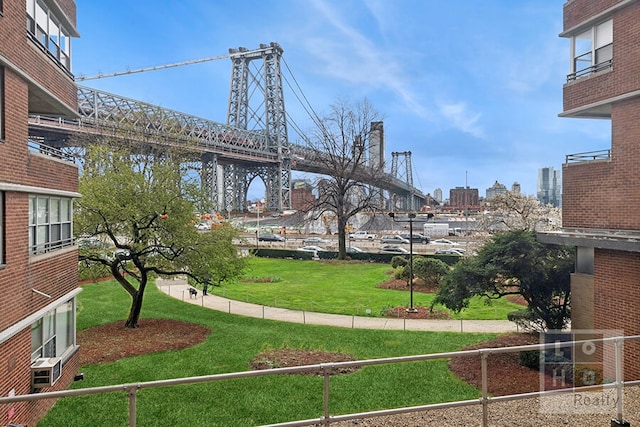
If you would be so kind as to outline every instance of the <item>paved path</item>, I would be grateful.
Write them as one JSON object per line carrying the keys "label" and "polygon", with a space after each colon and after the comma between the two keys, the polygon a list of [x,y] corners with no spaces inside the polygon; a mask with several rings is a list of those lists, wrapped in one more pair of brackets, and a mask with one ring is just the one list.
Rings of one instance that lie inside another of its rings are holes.
{"label": "paved path", "polygon": [[426,331],[471,332],[496,333],[518,332],[515,324],[506,320],[451,320],[413,319],[370,317],[333,314],[293,310],[247,303],[235,300],[231,300],[210,294],[203,296],[199,289],[196,296],[191,296],[188,290],[190,286],[182,279],[162,279],[158,278],[155,283],[161,291],[177,299],[190,303],[215,310],[243,316],[297,323],[343,327],[351,328]]}

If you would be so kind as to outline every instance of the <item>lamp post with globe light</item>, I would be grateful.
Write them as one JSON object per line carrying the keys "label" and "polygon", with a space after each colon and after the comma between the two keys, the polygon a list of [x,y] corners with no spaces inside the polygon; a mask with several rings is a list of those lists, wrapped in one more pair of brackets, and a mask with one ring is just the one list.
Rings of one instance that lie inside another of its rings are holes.
{"label": "lamp post with globe light", "polygon": [[415,212],[406,213],[408,220],[400,220],[396,218],[395,212],[389,212],[388,215],[394,222],[403,223],[409,222],[409,264],[410,272],[409,276],[410,294],[410,307],[406,311],[410,313],[414,313],[418,311],[414,306],[413,301],[413,220],[417,217]]}

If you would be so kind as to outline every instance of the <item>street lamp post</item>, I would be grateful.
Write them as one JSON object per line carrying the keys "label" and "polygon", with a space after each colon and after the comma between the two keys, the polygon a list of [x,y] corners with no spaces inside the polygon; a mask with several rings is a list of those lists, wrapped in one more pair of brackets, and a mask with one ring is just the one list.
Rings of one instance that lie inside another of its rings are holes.
{"label": "street lamp post", "polygon": [[410,307],[406,311],[410,313],[414,313],[418,311],[414,306],[413,299],[413,221],[416,217],[416,212],[411,212],[407,213],[408,221],[396,219],[394,212],[389,212],[388,214],[394,222],[409,222],[409,263],[410,273],[409,277],[410,293]]}

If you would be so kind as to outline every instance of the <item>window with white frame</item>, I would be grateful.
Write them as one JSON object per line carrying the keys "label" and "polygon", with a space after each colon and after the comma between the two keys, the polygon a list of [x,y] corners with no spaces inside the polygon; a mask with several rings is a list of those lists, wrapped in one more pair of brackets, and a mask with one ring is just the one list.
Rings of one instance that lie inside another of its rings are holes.
{"label": "window with white frame", "polygon": [[571,42],[572,58],[571,71],[566,80],[574,80],[611,67],[613,59],[613,20],[608,20],[592,27],[581,33],[572,37]]}
{"label": "window with white frame", "polygon": [[32,362],[39,358],[62,357],[69,348],[75,347],[75,299],[68,301],[45,314],[44,316],[31,325],[31,360]]}
{"label": "window with white frame", "polygon": [[71,245],[73,243],[72,232],[72,199],[62,197],[42,195],[30,195],[29,212],[30,223],[29,226],[29,245],[31,254],[39,254]]}
{"label": "window with white frame", "polygon": [[70,58],[71,54],[71,48],[70,44],[71,40],[69,31],[65,29],[58,19],[45,3],[39,0],[26,0],[27,24],[27,29],[42,46],[61,64],[68,70],[70,70],[71,64]]}

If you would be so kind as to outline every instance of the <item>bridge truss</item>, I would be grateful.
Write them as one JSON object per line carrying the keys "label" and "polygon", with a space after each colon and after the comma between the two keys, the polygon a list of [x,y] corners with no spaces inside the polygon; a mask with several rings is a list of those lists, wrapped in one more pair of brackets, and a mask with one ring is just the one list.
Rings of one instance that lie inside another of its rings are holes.
{"label": "bridge truss", "polygon": [[[315,164],[308,148],[290,143],[288,138],[280,62],[283,50],[276,42],[253,50],[242,48],[228,50],[232,68],[227,120],[224,124],[86,87],[78,85],[78,105],[79,117],[70,119],[32,116],[29,123],[30,140],[57,148],[77,157],[81,157],[83,148],[94,137],[112,137],[120,139],[181,146],[191,153],[193,167],[199,171],[202,186],[206,189],[217,210],[226,211],[246,211],[247,190],[254,179],[259,178],[264,182],[267,208],[273,212],[291,208],[291,181],[292,169],[316,173],[326,173]],[[405,159],[405,172],[409,168],[406,181],[399,178],[396,154],[392,164],[392,174],[387,176],[384,184],[391,195],[393,209],[414,210],[424,198],[411,182],[410,157]]]}

